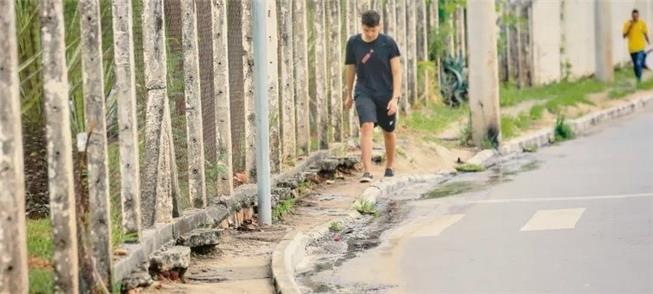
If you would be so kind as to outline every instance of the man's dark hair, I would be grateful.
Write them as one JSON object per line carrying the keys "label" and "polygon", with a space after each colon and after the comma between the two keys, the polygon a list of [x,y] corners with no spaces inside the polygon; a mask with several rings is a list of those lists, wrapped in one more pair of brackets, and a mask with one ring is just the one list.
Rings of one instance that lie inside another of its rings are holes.
{"label": "man's dark hair", "polygon": [[368,10],[362,14],[362,24],[368,27],[375,27],[379,25],[380,23],[380,16],[376,11],[372,10]]}
{"label": "man's dark hair", "polygon": [[638,9],[633,9],[631,14],[633,14],[638,13],[639,15],[639,13]]}

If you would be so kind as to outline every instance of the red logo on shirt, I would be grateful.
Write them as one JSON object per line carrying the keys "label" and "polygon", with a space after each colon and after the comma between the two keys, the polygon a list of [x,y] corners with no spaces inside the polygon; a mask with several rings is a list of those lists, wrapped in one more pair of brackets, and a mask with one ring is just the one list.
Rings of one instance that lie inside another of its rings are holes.
{"label": "red logo on shirt", "polygon": [[373,49],[369,49],[371,50],[362,58],[361,62],[364,64],[371,58],[372,54],[374,51]]}

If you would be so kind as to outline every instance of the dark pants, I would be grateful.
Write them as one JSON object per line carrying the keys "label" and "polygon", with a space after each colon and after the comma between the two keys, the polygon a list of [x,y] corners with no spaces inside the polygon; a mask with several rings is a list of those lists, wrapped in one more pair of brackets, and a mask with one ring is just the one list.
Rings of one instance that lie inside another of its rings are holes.
{"label": "dark pants", "polygon": [[631,58],[633,63],[634,71],[636,77],[638,81],[641,81],[642,73],[642,71],[645,66],[646,53],[643,51],[639,51],[637,52],[631,53]]}

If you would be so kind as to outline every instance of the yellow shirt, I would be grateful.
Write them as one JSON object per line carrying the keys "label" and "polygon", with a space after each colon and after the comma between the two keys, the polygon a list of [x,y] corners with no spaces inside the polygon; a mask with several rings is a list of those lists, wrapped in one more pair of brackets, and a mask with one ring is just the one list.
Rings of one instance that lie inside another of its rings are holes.
{"label": "yellow shirt", "polygon": [[623,32],[625,35],[628,31],[627,37],[628,39],[628,47],[630,53],[638,52],[644,50],[646,46],[646,41],[645,36],[648,32],[647,26],[644,21],[640,20],[632,24],[629,32],[628,29],[631,24],[632,20],[629,20],[624,23]]}

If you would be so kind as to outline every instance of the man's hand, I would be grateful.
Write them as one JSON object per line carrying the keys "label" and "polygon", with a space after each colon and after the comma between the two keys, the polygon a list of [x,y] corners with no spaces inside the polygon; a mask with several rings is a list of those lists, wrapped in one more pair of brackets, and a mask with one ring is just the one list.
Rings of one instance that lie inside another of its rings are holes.
{"label": "man's hand", "polygon": [[395,114],[397,111],[397,107],[398,99],[396,98],[392,98],[389,102],[387,106],[387,110],[388,110],[387,114],[390,116]]}
{"label": "man's hand", "polygon": [[352,94],[348,94],[344,102],[344,105],[346,109],[351,109],[351,108],[353,104]]}

